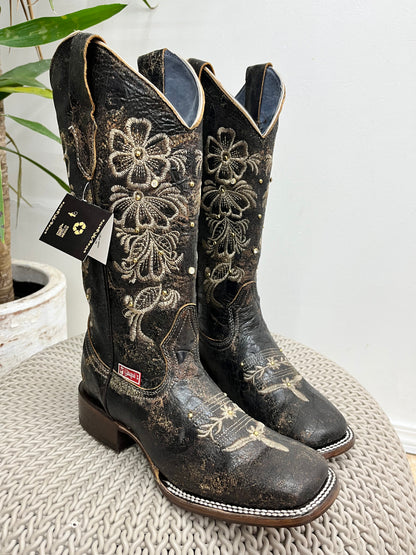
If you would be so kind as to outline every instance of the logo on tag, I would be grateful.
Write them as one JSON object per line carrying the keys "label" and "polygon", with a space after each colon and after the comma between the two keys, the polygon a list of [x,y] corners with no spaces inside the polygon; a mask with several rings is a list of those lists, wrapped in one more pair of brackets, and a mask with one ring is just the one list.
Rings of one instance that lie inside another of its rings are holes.
{"label": "logo on tag", "polygon": [[131,369],[119,363],[118,366],[118,374],[138,386],[140,386],[141,382],[141,372]]}
{"label": "logo on tag", "polygon": [[113,225],[113,213],[79,199],[67,193],[43,232],[40,240],[80,260],[84,260],[88,255],[106,265]]}

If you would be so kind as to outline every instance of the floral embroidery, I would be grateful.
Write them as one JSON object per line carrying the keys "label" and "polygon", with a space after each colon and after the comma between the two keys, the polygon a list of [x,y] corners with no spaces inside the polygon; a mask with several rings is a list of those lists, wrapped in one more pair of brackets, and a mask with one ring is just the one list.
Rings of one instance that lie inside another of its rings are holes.
{"label": "floral embroidery", "polygon": [[[207,406],[211,406],[214,412],[207,423],[200,426],[198,430],[198,438],[209,438],[214,441],[219,441],[221,436],[228,443],[231,434],[236,434],[243,430],[243,436],[224,447],[224,452],[234,452],[248,444],[255,441],[259,441],[270,447],[278,449],[286,452],[290,450],[280,443],[266,436],[266,429],[263,424],[254,420],[248,416],[236,405],[231,400],[219,398],[215,396],[208,400]],[[220,414],[215,415],[216,411]]]}
{"label": "floral embroidery", "polygon": [[248,167],[256,176],[262,158],[259,153],[249,154],[247,144],[244,140],[236,141],[236,134],[234,129],[222,127],[218,129],[216,138],[209,136],[206,145],[206,168],[207,172],[214,175],[214,181],[209,179],[204,182],[201,201],[208,227],[208,237],[203,243],[206,253],[210,255],[215,264],[212,270],[207,267],[204,285],[207,301],[219,307],[222,305],[214,298],[215,289],[219,284],[227,279],[237,282],[242,281],[244,274],[244,270],[233,266],[235,255],[241,254],[251,241],[247,236],[249,220],[242,217],[247,210],[256,206],[257,195],[250,184],[241,179]]}
{"label": "floral embroidery", "polygon": [[[282,376],[282,373],[286,374],[282,382],[273,384],[262,389],[258,389],[258,393],[265,395],[281,389],[288,389],[296,396],[303,401],[309,402],[308,398],[296,387],[303,379],[301,375],[296,373],[294,375],[294,369],[283,354],[278,354],[276,355],[272,355],[266,358],[267,362],[265,365],[256,365],[244,371],[244,380],[254,384],[256,379],[263,377],[266,370],[270,369]],[[283,367],[283,372],[278,372],[281,367]],[[290,376],[286,375],[290,373]]]}
{"label": "floral embroidery", "polygon": [[245,381],[250,381],[254,384],[256,378],[262,378],[264,374],[267,369],[272,369],[276,370],[282,365],[287,365],[288,363],[287,359],[282,355],[278,356],[274,355],[266,358],[267,364],[263,366],[255,365],[254,369],[250,368],[244,372],[244,377]]}
{"label": "floral embroidery", "polygon": [[180,213],[186,214],[186,200],[180,193],[179,189],[167,183],[163,183],[154,190],[151,195],[147,195],[139,190],[132,191],[125,187],[118,185],[113,186],[111,190],[113,193],[110,198],[112,202],[111,208],[115,215],[115,221],[116,225],[131,233],[136,231],[139,228],[147,228],[151,229],[160,228],[170,228],[170,221],[174,220]]}
{"label": "floral embroidery", "polygon": [[219,417],[211,416],[209,422],[201,426],[201,427],[197,435],[202,438],[209,437],[213,440],[215,440],[215,435],[219,434],[223,429],[223,425],[225,420],[231,420],[237,417],[237,412],[242,412],[237,407],[237,406],[230,402],[226,403],[221,406],[221,413]]}
{"label": "floral embroidery", "polygon": [[213,254],[220,259],[232,259],[236,253],[241,253],[250,241],[246,236],[249,223],[247,219],[236,221],[225,217],[217,221],[218,220],[209,220],[208,225],[210,237],[205,243],[207,254]]}
{"label": "floral embroidery", "polygon": [[244,211],[250,207],[255,207],[256,203],[256,195],[251,186],[244,181],[237,182],[234,187],[229,187],[222,185],[218,188],[211,180],[206,180],[204,186],[204,192],[202,196],[202,205],[205,210],[211,213],[222,216],[230,216],[234,218],[240,219]]}
{"label": "floral embroidery", "polygon": [[134,298],[128,295],[124,297],[124,302],[125,308],[122,314],[128,319],[130,327],[130,339],[133,341],[138,338],[146,342],[153,342],[150,338],[143,333],[141,326],[144,315],[157,308],[175,308],[179,301],[179,293],[173,289],[163,290],[161,285],[153,287],[148,287],[139,292]]}
{"label": "floral embroidery", "polygon": [[188,151],[184,148],[173,148],[174,142],[169,136],[163,133],[151,135],[152,124],[148,119],[128,118],[123,131],[115,128],[110,132],[109,141],[110,152],[109,159],[109,166],[114,177],[123,179],[123,183],[112,185],[109,208],[114,212],[115,234],[124,250],[125,255],[120,262],[114,261],[114,266],[121,274],[121,278],[132,284],[137,282],[152,283],[134,295],[124,296],[122,313],[129,323],[131,341],[138,339],[148,342],[153,342],[142,330],[142,322],[144,317],[156,309],[171,309],[176,308],[180,300],[179,292],[171,288],[163,289],[161,281],[170,273],[179,271],[184,255],[177,252],[180,236],[179,231],[172,229],[172,225],[181,217],[187,217],[187,201],[178,188],[168,182],[170,177],[185,174],[188,161]]}
{"label": "floral embroidery", "polygon": [[248,435],[235,441],[235,442],[223,450],[226,452],[232,452],[237,450],[252,442],[259,441],[263,443],[269,447],[277,449],[286,452],[290,451],[286,446],[274,440],[267,437],[265,427],[262,423],[258,422],[254,425],[248,427],[247,430]]}
{"label": "floral embroidery", "polygon": [[125,233],[123,230],[116,228],[116,236],[120,238],[120,242],[128,256],[122,261],[121,265],[115,262],[115,266],[122,274],[122,278],[134,284],[136,280],[145,282],[150,281],[160,281],[167,274],[179,269],[179,264],[183,259],[183,254],[178,255],[176,250],[179,239],[179,232],[175,231],[171,231],[160,234],[149,230],[145,230],[140,234]]}
{"label": "floral embroidery", "polygon": [[168,135],[160,133],[150,138],[151,124],[147,119],[128,118],[125,127],[126,133],[114,128],[110,133],[110,145],[111,153],[109,159],[111,171],[115,177],[126,177],[128,187],[133,188],[142,187],[151,183],[152,179],[163,181],[170,169],[171,164],[168,158],[171,151]]}
{"label": "floral embroidery", "polygon": [[207,171],[211,174],[215,174],[215,177],[218,182],[226,183],[232,179],[240,179],[247,168],[248,149],[246,141],[234,142],[235,138],[235,131],[232,129],[226,129],[222,127],[217,130],[217,140],[213,137],[209,136],[207,142],[207,157],[206,155]]}

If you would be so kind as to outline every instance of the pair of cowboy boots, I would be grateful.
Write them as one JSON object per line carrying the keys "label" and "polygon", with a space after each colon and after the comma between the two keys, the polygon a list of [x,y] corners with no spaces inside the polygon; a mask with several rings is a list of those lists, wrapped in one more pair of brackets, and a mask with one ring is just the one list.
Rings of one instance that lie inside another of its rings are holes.
{"label": "pair of cowboy boots", "polygon": [[98,36],[76,32],[59,45],[51,65],[51,83],[72,193],[84,199],[114,213],[114,225],[106,266],[89,257],[83,264],[83,281],[91,312],[83,349],[79,399],[80,423],[96,439],[118,451],[136,443],[143,449],[160,490],[173,502],[185,509],[220,519],[256,525],[287,526],[303,525],[323,513],[333,502],[340,486],[324,458],[343,452],[353,444],[353,436],[340,413],[299,375],[277,346],[262,319],[255,282],[275,134],[285,89],[270,64],[248,68],[246,84],[234,100],[222,87],[209,64],[193,60],[188,63],[166,49],[138,58],[139,73],[127,65]]}

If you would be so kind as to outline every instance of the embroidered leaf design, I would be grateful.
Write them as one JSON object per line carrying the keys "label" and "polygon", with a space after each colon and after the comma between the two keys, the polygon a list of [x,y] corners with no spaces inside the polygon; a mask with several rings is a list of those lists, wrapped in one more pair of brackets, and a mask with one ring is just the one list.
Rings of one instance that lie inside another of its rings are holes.
{"label": "embroidered leaf design", "polygon": [[162,286],[160,285],[156,287],[150,287],[146,288],[139,292],[135,299],[134,304],[136,309],[142,312],[146,312],[152,310],[157,304],[160,298],[161,294]]}
{"label": "embroidered leaf design", "polygon": [[121,229],[116,228],[120,243],[128,254],[121,264],[114,262],[114,266],[122,273],[122,278],[134,284],[136,280],[145,282],[150,281],[160,281],[166,274],[179,269],[179,264],[183,259],[183,254],[178,255],[176,250],[179,239],[179,232],[175,231],[165,232],[162,236],[147,229],[141,234],[135,235],[126,233]]}
{"label": "embroidered leaf design", "polygon": [[206,294],[207,302],[210,302],[219,307],[223,306],[214,298],[214,292],[216,287],[229,276],[231,263],[229,262],[223,262],[225,263],[220,263],[215,266],[209,276],[204,280],[203,285]]}
{"label": "embroidered leaf design", "polygon": [[271,154],[267,154],[265,158],[265,163],[266,165],[265,170],[267,174],[271,174],[272,164],[273,159]]}
{"label": "embroidered leaf design", "polygon": [[260,163],[262,158],[260,153],[255,153],[250,156],[247,160],[247,164],[251,170],[252,171],[257,175],[259,171],[259,167],[258,167]]}
{"label": "embroidered leaf design", "polygon": [[182,175],[184,175],[186,171],[187,150],[183,149],[179,149],[181,150],[177,150],[170,155],[169,159],[171,167],[172,168]]}
{"label": "embroidered leaf design", "polygon": [[130,328],[130,337],[131,341],[140,339],[148,343],[154,343],[151,339],[143,333],[141,328],[143,317],[155,309],[159,306],[163,308],[175,308],[180,298],[179,293],[174,290],[162,290],[162,286],[160,283],[158,286],[148,287],[142,290],[134,297],[129,295],[125,296],[124,301],[125,306],[123,314],[128,320]]}

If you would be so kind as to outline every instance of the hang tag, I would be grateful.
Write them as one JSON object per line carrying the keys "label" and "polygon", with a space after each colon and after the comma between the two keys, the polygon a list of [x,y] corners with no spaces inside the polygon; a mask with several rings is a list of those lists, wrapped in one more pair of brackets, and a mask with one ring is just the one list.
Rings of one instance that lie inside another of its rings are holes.
{"label": "hang tag", "polygon": [[107,259],[113,224],[113,214],[93,204],[88,203],[67,193],[41,235],[40,240],[80,260],[84,260],[89,255],[105,265]]}

